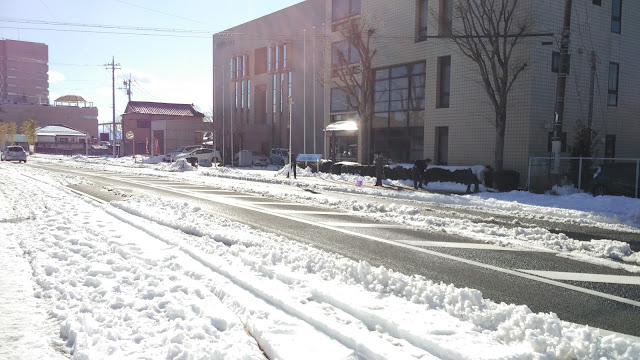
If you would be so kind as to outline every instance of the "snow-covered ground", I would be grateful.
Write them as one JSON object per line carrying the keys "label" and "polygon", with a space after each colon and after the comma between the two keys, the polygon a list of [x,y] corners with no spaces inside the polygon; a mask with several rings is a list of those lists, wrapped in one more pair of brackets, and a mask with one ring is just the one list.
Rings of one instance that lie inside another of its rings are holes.
{"label": "snow-covered ground", "polygon": [[[191,203],[165,200],[149,196],[138,196],[105,205],[70,192],[65,185],[91,182],[80,176],[64,176],[18,164],[0,164],[0,359],[74,358],[263,359],[265,355],[272,359],[639,359],[640,342],[635,339],[602,333],[596,329],[564,322],[554,314],[533,313],[526,305],[494,303],[476,290],[454,286],[340,257],[273,234],[265,233],[217,216]],[[437,203],[526,218],[564,220],[640,232],[640,200],[579,194],[555,196],[515,192],[503,194],[485,192],[463,196],[372,188],[373,179],[363,178],[365,186],[355,187],[355,177],[315,174],[300,169],[297,180],[287,179],[276,169],[191,168],[180,164],[134,164],[131,159],[46,156],[30,156],[29,163],[62,163],[66,166],[166,177],[351,211],[360,215],[437,231],[441,228],[501,245],[543,248],[586,261],[603,263],[637,273],[640,260],[625,243],[609,239],[581,242],[537,228],[506,229],[464,220],[444,220],[423,215],[407,202],[395,206],[394,199]],[[330,196],[334,192],[379,196],[387,201],[345,200]],[[324,191],[322,195],[290,191],[291,185]],[[429,184],[428,189],[451,189],[461,186],[456,184]]]}

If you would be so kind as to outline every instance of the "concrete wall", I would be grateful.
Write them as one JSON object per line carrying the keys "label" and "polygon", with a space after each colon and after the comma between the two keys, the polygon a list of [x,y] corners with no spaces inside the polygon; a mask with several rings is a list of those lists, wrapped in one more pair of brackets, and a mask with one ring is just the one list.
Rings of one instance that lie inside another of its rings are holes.
{"label": "concrete wall", "polygon": [[98,137],[98,109],[94,107],[83,108],[71,106],[53,106],[20,104],[0,104],[0,120],[7,122],[16,122],[19,131],[23,122],[30,119],[36,120],[39,126],[55,124],[62,124],[81,131],[92,137]]}

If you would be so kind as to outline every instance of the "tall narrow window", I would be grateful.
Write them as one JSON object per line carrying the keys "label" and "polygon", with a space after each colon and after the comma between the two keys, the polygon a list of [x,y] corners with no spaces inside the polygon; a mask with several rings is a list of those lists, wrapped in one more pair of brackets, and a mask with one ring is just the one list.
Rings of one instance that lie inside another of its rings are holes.
{"label": "tall narrow window", "polygon": [[273,47],[269,47],[268,49],[267,58],[268,72],[273,72],[274,70],[274,66],[273,61],[274,63],[273,56],[274,56],[273,51]]}
{"label": "tall narrow window", "polygon": [[245,53],[245,55],[242,55],[242,77],[246,77],[248,75],[247,70],[247,65],[248,57]]}
{"label": "tall narrow window", "polygon": [[448,108],[450,103],[450,83],[451,61],[451,56],[445,56],[443,57],[438,57],[438,63],[437,96],[436,103],[438,108]]}
{"label": "tall narrow window", "polygon": [[237,82],[235,82],[235,109],[238,109],[240,104],[239,87],[239,83]]}
{"label": "tall narrow window", "polygon": [[280,73],[280,112],[282,113],[284,109],[284,89],[285,75],[284,73]]}
{"label": "tall narrow window", "polygon": [[280,47],[279,45],[275,47],[275,71],[281,70],[280,69],[280,59],[282,55],[281,54],[281,45]]}
{"label": "tall narrow window", "polygon": [[417,12],[417,40],[425,40],[427,36],[427,32],[429,12],[428,5],[428,0],[418,0],[417,7],[418,7]]}
{"label": "tall narrow window", "polygon": [[608,93],[608,106],[617,106],[618,102],[618,98],[619,64],[611,62],[609,65],[609,70]]}
{"label": "tall narrow window", "polygon": [[244,80],[242,81],[241,82],[241,93],[240,104],[240,108],[243,109],[245,108],[245,90],[246,92],[245,86],[246,84]]}
{"label": "tall narrow window", "polygon": [[243,70],[242,58],[241,56],[237,56],[236,59],[236,78],[241,78],[242,76],[242,68]]}
{"label": "tall narrow window", "polygon": [[622,0],[612,0],[612,9],[611,28],[611,32],[620,34],[621,32],[621,26]]}
{"label": "tall narrow window", "polygon": [[247,80],[247,109],[250,109],[251,107],[251,80]]}
{"label": "tall narrow window", "polygon": [[275,74],[273,74],[272,83],[273,94],[272,109],[273,110],[274,118],[275,120],[275,115],[277,111],[277,75]]}
{"label": "tall narrow window", "polygon": [[446,36],[451,34],[452,18],[452,0],[440,0],[439,21],[438,35],[442,36]]}
{"label": "tall narrow window", "polygon": [[287,59],[288,51],[288,47],[286,43],[283,46],[283,69],[288,69]]}
{"label": "tall narrow window", "polygon": [[292,97],[292,72],[288,72],[288,96],[291,97]]}
{"label": "tall narrow window", "polygon": [[233,79],[235,78],[235,58],[231,58],[230,61],[230,78]]}

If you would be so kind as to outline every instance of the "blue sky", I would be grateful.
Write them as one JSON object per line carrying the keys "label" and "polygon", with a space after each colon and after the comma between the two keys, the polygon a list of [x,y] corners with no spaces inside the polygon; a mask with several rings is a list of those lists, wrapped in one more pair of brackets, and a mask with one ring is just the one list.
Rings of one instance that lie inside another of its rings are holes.
{"label": "blue sky", "polygon": [[[49,47],[50,95],[51,102],[60,96],[69,94],[80,95],[99,108],[99,122],[111,122],[111,70],[104,67],[114,57],[121,69],[116,71],[116,88],[121,87],[124,78],[132,77],[132,100],[193,103],[206,112],[210,111],[212,100],[212,49],[211,34],[251,20],[300,2],[300,0],[238,0],[232,1],[208,0],[184,0],[178,1],[149,0],[0,0],[0,38],[45,43]],[[186,37],[170,36],[171,32],[135,31],[130,27],[143,28],[188,30]],[[123,113],[127,100],[125,91],[116,89],[116,114]],[[113,34],[113,32],[143,33],[152,35]],[[101,27],[95,25],[116,26],[120,29]],[[34,20],[46,23],[33,24]]]}

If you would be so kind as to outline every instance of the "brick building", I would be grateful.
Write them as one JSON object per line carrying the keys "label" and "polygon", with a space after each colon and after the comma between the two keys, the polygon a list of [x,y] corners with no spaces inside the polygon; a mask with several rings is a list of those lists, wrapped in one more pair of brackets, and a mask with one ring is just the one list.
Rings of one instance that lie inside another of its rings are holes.
{"label": "brick building", "polygon": [[48,48],[46,44],[12,40],[0,40],[0,103],[43,104],[48,104]]}
{"label": "brick building", "polygon": [[[204,121],[204,115],[198,111],[190,104],[181,104],[135,101],[129,101],[122,117],[122,133],[127,134],[130,130],[134,135],[134,140],[123,139],[123,148],[120,154],[131,155],[133,150],[133,143],[135,143],[135,154],[141,154],[149,153],[153,155],[165,154],[183,145],[203,144],[204,133],[213,132],[213,123]],[[156,141],[158,150],[156,151]]]}

